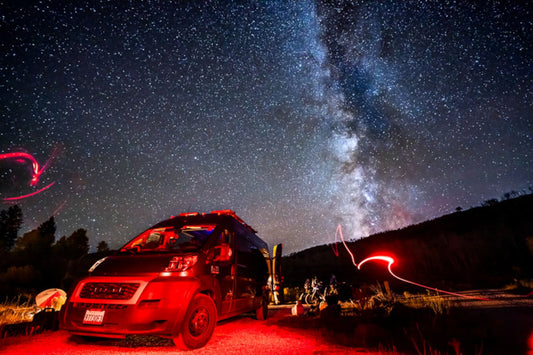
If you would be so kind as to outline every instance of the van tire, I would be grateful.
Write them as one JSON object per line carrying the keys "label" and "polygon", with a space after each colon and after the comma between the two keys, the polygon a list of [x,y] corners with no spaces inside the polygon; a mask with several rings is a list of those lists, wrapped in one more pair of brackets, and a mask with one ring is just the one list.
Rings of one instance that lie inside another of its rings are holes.
{"label": "van tire", "polygon": [[266,320],[268,317],[268,303],[265,298],[266,297],[262,297],[261,307],[260,305],[260,307],[256,309],[256,317],[254,317],[258,320]]}
{"label": "van tire", "polygon": [[184,350],[200,348],[204,346],[210,339],[214,331],[216,323],[217,310],[214,302],[209,296],[202,294],[197,294],[192,299],[185,316],[179,336],[173,339],[175,345]]}

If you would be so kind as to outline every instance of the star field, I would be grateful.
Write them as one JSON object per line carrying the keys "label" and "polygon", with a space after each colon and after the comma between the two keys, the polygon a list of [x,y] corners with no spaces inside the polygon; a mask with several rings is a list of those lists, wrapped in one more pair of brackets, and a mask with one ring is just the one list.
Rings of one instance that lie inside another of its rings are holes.
{"label": "star field", "polygon": [[[288,253],[331,241],[338,222],[350,239],[451,213],[458,205],[467,208],[512,190],[524,191],[533,185],[532,6],[501,2],[468,5],[451,1],[428,3],[419,1],[257,2],[171,2],[41,1],[32,3],[7,2],[1,5],[0,110],[0,153],[25,150],[43,164],[50,161],[36,188],[55,182],[50,189],[19,202],[25,217],[25,232],[54,215],[60,236],[85,227],[93,248],[103,239],[116,248],[154,223],[181,212],[232,208],[271,245],[283,242]],[[2,161],[0,198],[32,192],[18,163]]]}

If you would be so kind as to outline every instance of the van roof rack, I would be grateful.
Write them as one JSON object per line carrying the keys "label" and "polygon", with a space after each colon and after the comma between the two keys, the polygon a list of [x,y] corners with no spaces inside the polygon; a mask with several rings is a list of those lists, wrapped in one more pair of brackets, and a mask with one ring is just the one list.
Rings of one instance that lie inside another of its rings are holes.
{"label": "van roof rack", "polygon": [[[247,224],[239,217],[236,214],[233,210],[228,209],[224,209],[222,210],[214,210],[209,213],[210,214],[223,215],[227,215],[232,217],[235,219],[245,227],[254,233],[257,233],[257,231]],[[191,212],[184,212],[186,213],[181,213],[177,216],[182,217],[186,217],[205,216],[206,214],[207,213]],[[171,216],[172,219],[176,216]]]}
{"label": "van roof rack", "polygon": [[185,217],[198,216],[199,214],[199,212],[187,212],[185,213],[181,213],[177,216],[181,217]]}
{"label": "van roof rack", "polygon": [[227,209],[223,209],[225,210],[214,210],[210,212],[211,214],[224,215],[228,215],[233,217],[234,218],[240,223],[252,232],[255,233],[257,233],[257,231],[247,224],[239,217],[236,214],[233,210]]}

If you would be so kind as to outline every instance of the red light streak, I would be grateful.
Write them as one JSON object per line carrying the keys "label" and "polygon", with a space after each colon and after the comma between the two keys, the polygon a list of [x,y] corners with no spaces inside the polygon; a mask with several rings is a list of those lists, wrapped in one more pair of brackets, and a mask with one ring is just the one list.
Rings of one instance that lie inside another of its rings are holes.
{"label": "red light streak", "polygon": [[353,254],[349,249],[346,244],[342,233],[342,229],[341,225],[338,225],[335,235],[335,245],[337,242],[337,235],[339,235],[340,239],[342,242],[345,248],[349,254],[353,263],[355,267],[358,267],[357,262],[356,264],[354,256]]}
{"label": "red light streak", "polygon": [[337,243],[337,235],[338,235],[348,253],[350,254],[352,261],[353,265],[360,271],[362,265],[370,261],[384,261],[388,263],[387,267],[390,274],[395,278],[399,280],[419,287],[428,289],[443,293],[460,297],[480,300],[487,301],[487,298],[483,298],[461,294],[442,290],[425,285],[412,281],[402,278],[395,274],[392,270],[392,264],[396,261],[393,257],[386,255],[378,255],[366,258],[357,264],[354,257],[353,253],[349,249],[346,244],[342,233],[342,229],[340,225],[337,228],[335,235],[335,243]]}
{"label": "red light streak", "polygon": [[[30,154],[23,152],[16,152],[6,153],[0,154],[0,160],[7,159],[14,159],[18,163],[23,163],[27,160],[32,164],[32,168],[30,186],[36,186],[42,173],[46,170],[51,161],[57,154],[57,149],[54,149],[51,156],[44,165],[45,166],[41,167],[34,157]],[[55,183],[53,182],[48,185],[38,190],[28,194],[19,196],[4,198],[3,200],[6,202],[12,201],[19,200],[33,196],[51,187]]]}
{"label": "red light streak", "polygon": [[43,188],[40,189],[36,191],[25,195],[14,197],[4,198],[4,201],[11,201],[23,199],[37,194],[47,189],[53,185],[54,185],[54,182],[51,183]]}
{"label": "red light streak", "polygon": [[64,200],[52,213],[52,216],[56,216],[63,208],[67,203],[68,201],[68,199]]}
{"label": "red light streak", "polygon": [[360,270],[363,264],[369,261],[380,260],[388,262],[388,270],[391,275],[397,279],[404,282],[412,284],[416,286],[436,291],[437,292],[443,293],[460,297],[487,301],[487,298],[483,298],[472,296],[446,291],[435,288],[402,278],[396,275],[392,270],[392,264],[396,261],[392,257],[388,256],[383,256],[380,255],[376,256],[370,257],[361,261],[356,267]]}
{"label": "red light streak", "polygon": [[5,159],[16,159],[17,162],[21,162],[25,159],[29,160],[32,164],[33,171],[32,172],[32,178],[29,186],[35,186],[38,181],[40,176],[45,169],[39,169],[39,165],[33,156],[27,153],[23,152],[14,152],[12,153],[8,153],[0,154],[0,160]]}

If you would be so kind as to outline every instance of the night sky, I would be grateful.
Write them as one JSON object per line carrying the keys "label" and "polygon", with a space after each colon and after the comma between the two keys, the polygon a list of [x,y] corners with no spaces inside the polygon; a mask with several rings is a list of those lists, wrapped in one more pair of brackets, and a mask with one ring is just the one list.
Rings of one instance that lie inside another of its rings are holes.
{"label": "night sky", "polygon": [[[7,1],[0,4],[0,153],[28,152],[42,165],[49,162],[36,186],[29,186],[31,164],[15,159],[0,160],[0,199],[31,193],[54,182],[48,190],[18,201],[24,215],[23,234],[54,215],[58,229],[56,238],[85,227],[93,250],[102,239],[115,249],[148,227],[179,212],[233,209],[271,246],[282,241],[288,253],[331,242],[339,222],[347,238],[356,238],[438,217],[460,207],[466,209],[511,191],[529,194],[533,181],[533,2],[497,1],[397,1],[251,1],[247,2],[177,1]],[[3,201],[2,210],[14,202]]]}

